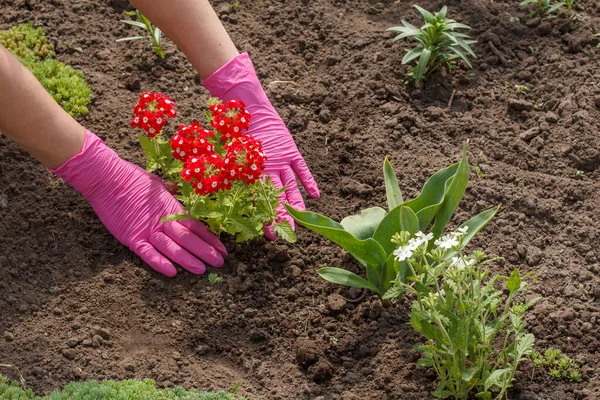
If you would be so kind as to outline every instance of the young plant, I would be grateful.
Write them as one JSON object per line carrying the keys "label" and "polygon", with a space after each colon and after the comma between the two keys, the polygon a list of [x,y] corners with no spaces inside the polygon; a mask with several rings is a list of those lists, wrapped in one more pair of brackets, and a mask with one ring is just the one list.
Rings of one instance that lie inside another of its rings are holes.
{"label": "young plant", "polygon": [[408,51],[402,61],[403,65],[416,60],[417,64],[409,71],[409,77],[417,83],[426,75],[435,71],[438,67],[449,64],[455,60],[462,60],[468,67],[472,68],[469,57],[477,57],[469,45],[477,42],[467,35],[454,30],[461,29],[472,29],[468,26],[457,22],[446,17],[447,7],[445,6],[435,15],[417,5],[413,5],[424,19],[426,23],[419,29],[402,19],[402,26],[389,27],[387,31],[401,32],[392,40],[396,41],[405,38],[413,38],[418,42],[418,46]]}
{"label": "young plant", "polygon": [[[193,219],[204,221],[215,234],[224,232],[235,236],[237,241],[246,241],[264,235],[264,224],[272,225],[277,215],[275,209],[280,201],[276,198],[285,189],[277,189],[268,177],[263,177],[265,155],[260,141],[245,133],[249,126],[251,117],[242,101],[231,100],[224,104],[215,99],[211,99],[209,110],[205,112],[207,123],[213,128],[209,131],[203,128],[197,120],[186,126],[179,126],[176,134],[168,140],[162,138],[163,130],[168,120],[176,116],[175,102],[163,94],[144,93],[134,108],[134,117],[131,122],[132,127],[143,129],[147,133],[138,137],[147,159],[147,171],[159,173],[171,186],[172,191],[185,208],[183,212],[165,217],[162,221]],[[292,242],[296,240],[294,232],[288,221],[282,221],[274,224],[274,230],[285,240]]]}
{"label": "young plant", "polygon": [[573,360],[558,349],[548,348],[543,354],[543,355],[537,352],[532,352],[529,357],[535,367],[540,367],[547,371],[548,375],[553,379],[566,379],[575,382],[580,382],[582,379],[582,375],[580,371],[580,366]]}
{"label": "young plant", "polygon": [[[433,395],[438,398],[467,399],[473,393],[478,398],[491,399],[496,391],[495,399],[501,399],[510,387],[519,363],[533,350],[534,335],[525,333],[524,314],[538,299],[523,303],[516,303],[516,296],[525,293],[526,285],[518,269],[514,270],[510,277],[496,275],[492,277],[482,267],[493,260],[485,260],[484,254],[477,251],[470,255],[464,255],[461,250],[470,231],[466,225],[435,241],[431,247],[432,237],[419,232],[415,234],[403,232],[396,236],[395,241],[399,246],[396,252],[398,257],[408,263],[411,272],[407,280],[400,275],[385,297],[393,298],[408,292],[414,296],[410,319],[414,329],[426,337],[428,343],[415,347],[425,355],[418,365],[434,368],[440,381]],[[498,281],[506,281],[507,298],[503,301],[503,291],[496,288]]]}
{"label": "young plant", "polygon": [[[340,223],[317,213],[297,210],[288,205],[284,205],[294,219],[307,228],[325,237],[349,252],[366,270],[366,279],[345,269],[330,267],[321,268],[317,271],[320,276],[333,283],[354,287],[368,289],[383,297],[398,276],[404,283],[411,272],[408,263],[398,259],[395,253],[397,247],[392,240],[397,233],[406,231],[412,234],[429,229],[428,239],[437,240],[441,235],[463,196],[469,180],[469,167],[465,149],[460,162],[438,172],[429,178],[418,197],[409,201],[404,201],[393,169],[387,157],[384,162],[383,171],[387,197],[387,211],[380,207],[368,208],[355,215],[344,218]],[[498,206],[483,212],[460,226],[470,229],[463,241],[465,245],[487,224],[497,211]],[[384,305],[389,303],[384,298]]]}
{"label": "young plant", "polygon": [[552,4],[550,0],[525,0],[520,3],[520,6],[526,6],[530,4],[537,4],[538,8],[539,15],[551,14],[555,12],[562,7],[565,6],[567,7],[567,16],[569,16],[573,5],[575,2],[575,0],[567,0]]}
{"label": "young plant", "polygon": [[215,273],[210,273],[208,276],[208,280],[210,285],[216,285],[216,284],[224,282],[224,278]]}
{"label": "young plant", "polygon": [[160,58],[164,58],[164,52],[161,45],[162,33],[158,27],[153,26],[149,19],[147,18],[137,10],[127,15],[133,18],[135,17],[139,20],[130,19],[132,20],[121,20],[121,22],[146,30],[148,34],[146,35],[134,36],[118,39],[117,42],[138,40],[143,39],[148,39],[152,48]]}

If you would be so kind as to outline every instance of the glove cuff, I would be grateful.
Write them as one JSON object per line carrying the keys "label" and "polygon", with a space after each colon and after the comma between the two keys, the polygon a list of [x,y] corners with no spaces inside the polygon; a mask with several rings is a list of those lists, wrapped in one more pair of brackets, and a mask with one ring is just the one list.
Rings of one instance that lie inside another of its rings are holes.
{"label": "glove cuff", "polygon": [[251,85],[260,84],[252,63],[247,53],[239,54],[222,66],[203,81],[204,86],[209,90],[211,96],[219,98],[223,100],[229,100],[226,92],[235,87],[241,85]]}
{"label": "glove cuff", "polygon": [[72,157],[56,169],[49,169],[49,171],[58,176],[89,199],[100,185],[110,168],[111,162],[120,158],[112,149],[108,148],[102,140],[93,133],[86,129],[84,142],[82,150],[77,154]]}

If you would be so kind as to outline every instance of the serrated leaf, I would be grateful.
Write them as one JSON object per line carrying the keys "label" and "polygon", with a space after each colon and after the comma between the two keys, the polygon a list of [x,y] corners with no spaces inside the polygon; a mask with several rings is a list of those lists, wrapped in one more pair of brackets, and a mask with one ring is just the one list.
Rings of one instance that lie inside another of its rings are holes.
{"label": "serrated leaf", "polygon": [[273,229],[275,233],[284,240],[290,243],[294,243],[296,240],[296,235],[290,223],[286,220],[282,220],[281,222],[274,224]]}
{"label": "serrated leaf", "polygon": [[520,270],[518,268],[513,270],[510,277],[508,278],[507,283],[507,289],[512,293],[513,293],[521,287],[521,282],[522,282],[520,274]]}
{"label": "serrated leaf", "polygon": [[504,368],[502,369],[498,369],[491,373],[486,380],[484,384],[484,390],[486,391],[491,388],[495,386],[500,387],[506,387],[511,382],[506,382],[511,375],[512,369],[508,368]]}
{"label": "serrated leaf", "polygon": [[519,340],[516,348],[517,352],[517,356],[515,362],[518,362],[522,357],[530,354],[533,349],[535,342],[535,338],[533,334],[528,333],[522,336]]}

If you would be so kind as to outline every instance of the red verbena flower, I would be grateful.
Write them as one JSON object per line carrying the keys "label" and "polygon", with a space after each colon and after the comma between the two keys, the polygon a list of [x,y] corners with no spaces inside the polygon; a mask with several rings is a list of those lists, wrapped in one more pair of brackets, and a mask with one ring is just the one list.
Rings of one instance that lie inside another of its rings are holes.
{"label": "red verbena flower", "polygon": [[166,124],[168,119],[176,116],[176,112],[175,103],[168,97],[161,93],[152,93],[146,92],[141,95],[140,99],[134,108],[134,117],[130,123],[132,127],[142,129],[146,131],[149,137],[154,137],[160,133]]}
{"label": "red verbena flower", "polygon": [[226,144],[224,147],[227,152],[223,162],[224,166],[223,173],[232,180],[237,179],[243,180],[249,184],[256,182],[260,177],[263,170],[266,157],[262,149],[262,144],[249,135],[243,135]]}
{"label": "red verbena flower", "polygon": [[223,159],[217,154],[204,154],[197,157],[193,156],[189,157],[184,165],[181,175],[184,181],[191,182],[196,193],[200,195],[206,195],[214,193],[220,190],[231,188],[231,180],[226,177],[222,172],[223,164]]}
{"label": "red verbena flower", "polygon": [[247,130],[249,126],[251,115],[246,109],[245,105],[241,100],[233,99],[224,104],[211,105],[210,109],[212,116],[211,124],[214,129],[220,133],[221,137],[221,141],[225,143],[242,135],[244,130]]}
{"label": "red verbena flower", "polygon": [[208,139],[214,136],[214,133],[203,128],[198,121],[194,121],[190,126],[179,126],[177,134],[172,137],[170,141],[171,148],[173,149],[172,157],[183,162],[187,161],[188,157],[193,156],[198,156],[204,154],[210,154],[214,152],[214,144]]}

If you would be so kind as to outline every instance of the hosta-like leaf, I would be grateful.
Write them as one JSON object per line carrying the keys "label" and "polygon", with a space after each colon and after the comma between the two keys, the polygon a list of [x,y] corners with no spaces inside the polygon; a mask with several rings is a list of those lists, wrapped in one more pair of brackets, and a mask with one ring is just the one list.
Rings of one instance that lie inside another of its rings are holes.
{"label": "hosta-like leaf", "polygon": [[291,216],[305,227],[323,236],[351,253],[356,259],[365,264],[373,266],[380,266],[384,264],[387,258],[384,249],[374,239],[370,238],[363,240],[358,239],[344,229],[342,225],[326,217],[319,214],[305,211],[299,211],[286,204],[284,206]]}
{"label": "hosta-like leaf", "polygon": [[[373,239],[377,241],[385,251],[386,255],[392,254],[396,247],[391,241],[393,235],[402,231],[405,230],[413,234],[418,230],[418,220],[413,211],[404,204],[399,205],[391,211],[382,219],[373,236]],[[417,223],[415,226],[415,220]]]}
{"label": "hosta-like leaf", "polygon": [[377,287],[365,279],[351,272],[344,269],[331,267],[325,267],[317,270],[317,273],[326,280],[333,283],[351,287],[368,289],[382,296],[382,294]]}
{"label": "hosta-like leaf", "polygon": [[450,185],[445,195],[444,200],[435,218],[434,224],[431,231],[434,235],[434,239],[440,237],[447,223],[454,213],[465,192],[469,179],[469,165],[467,160],[466,149],[463,150],[463,155]]}
{"label": "hosta-like leaf", "polygon": [[388,210],[391,210],[404,202],[402,195],[395,172],[392,166],[387,157],[386,157],[384,161],[383,171],[384,175],[384,179],[386,190],[386,194],[388,206]]}
{"label": "hosta-like leaf", "polygon": [[386,214],[386,211],[380,207],[371,207],[360,212],[359,214],[346,217],[339,223],[345,230],[357,238],[363,240],[372,237],[377,227]]}

